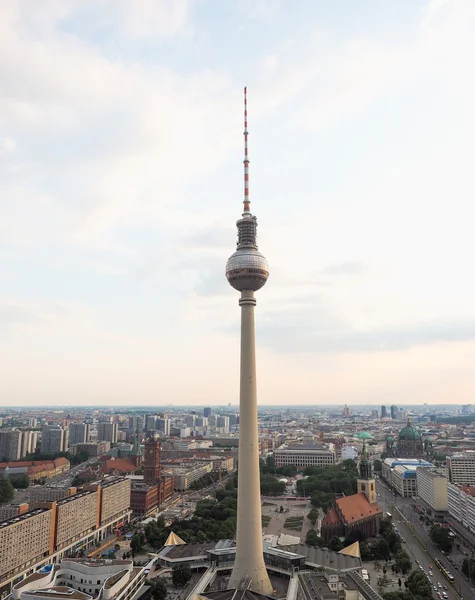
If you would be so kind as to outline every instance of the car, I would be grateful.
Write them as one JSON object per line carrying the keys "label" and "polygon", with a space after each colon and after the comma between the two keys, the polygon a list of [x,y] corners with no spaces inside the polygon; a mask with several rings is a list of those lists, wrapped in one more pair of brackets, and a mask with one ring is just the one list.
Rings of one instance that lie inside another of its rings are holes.
{"label": "car", "polygon": [[430,569],[432,569],[433,568],[431,564],[429,564],[428,567]]}
{"label": "car", "polygon": [[438,585],[438,588],[442,588],[442,584],[440,582],[436,585]]}
{"label": "car", "polygon": [[433,586],[433,590],[436,592],[438,592],[438,590],[437,586]]}
{"label": "car", "polygon": [[443,585],[443,589],[446,590],[448,589],[446,585]]}
{"label": "car", "polygon": [[431,576],[433,576],[433,572],[431,571],[429,571],[429,576],[433,577]]}
{"label": "car", "polygon": [[442,597],[445,599],[449,598],[448,597],[447,593],[445,591],[442,593]]}

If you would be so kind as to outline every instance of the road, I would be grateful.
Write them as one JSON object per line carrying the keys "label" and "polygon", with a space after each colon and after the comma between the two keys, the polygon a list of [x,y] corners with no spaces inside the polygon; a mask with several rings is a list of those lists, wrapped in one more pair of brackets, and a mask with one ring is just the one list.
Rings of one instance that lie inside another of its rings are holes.
{"label": "road", "polygon": [[[414,563],[417,560],[427,574],[431,571],[434,575],[430,578],[432,586],[440,584],[448,587],[446,591],[449,600],[467,600],[475,597],[475,590],[466,580],[460,570],[456,570],[433,544],[430,539],[427,529],[420,521],[417,514],[412,508],[413,502],[411,498],[403,498],[394,495],[386,486],[382,480],[377,479],[378,502],[385,512],[390,512],[398,532],[405,542],[404,548],[410,555]],[[450,584],[439,570],[434,562],[437,557],[450,571],[454,577],[456,583]],[[438,596],[433,592],[434,598]]]}

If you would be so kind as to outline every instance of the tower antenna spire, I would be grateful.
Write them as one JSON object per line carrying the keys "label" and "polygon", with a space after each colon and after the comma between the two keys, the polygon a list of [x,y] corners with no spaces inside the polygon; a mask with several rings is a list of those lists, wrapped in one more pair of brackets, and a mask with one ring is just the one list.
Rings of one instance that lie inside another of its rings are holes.
{"label": "tower antenna spire", "polygon": [[244,162],[244,202],[243,200],[244,208],[244,213],[250,213],[249,183],[249,169],[248,146],[248,141],[247,98],[247,87],[244,87]]}

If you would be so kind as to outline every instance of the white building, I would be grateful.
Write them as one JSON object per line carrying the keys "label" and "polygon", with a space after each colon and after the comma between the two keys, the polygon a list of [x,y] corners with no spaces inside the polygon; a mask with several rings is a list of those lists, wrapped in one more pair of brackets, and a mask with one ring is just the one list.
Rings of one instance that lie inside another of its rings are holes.
{"label": "white building", "polygon": [[382,478],[386,480],[395,490],[400,495],[404,497],[412,497],[418,495],[416,472],[416,468],[428,468],[433,467],[432,463],[424,460],[405,458],[387,458],[383,461],[382,468]]}
{"label": "white building", "polygon": [[193,466],[192,468],[180,467],[174,468],[172,469],[174,478],[174,489],[180,491],[188,489],[192,483],[198,480],[205,475],[213,470],[213,462],[208,462],[206,463],[200,463],[199,466]]}
{"label": "white building", "polygon": [[276,467],[281,467],[289,465],[293,465],[299,468],[304,468],[308,466],[326,466],[335,464],[336,460],[334,444],[323,444],[319,445],[313,444],[296,444],[290,445],[284,444],[276,449],[274,453]]}
{"label": "white building", "polygon": [[98,597],[104,600],[130,600],[142,586],[145,578],[144,567],[133,567],[133,560],[97,560],[89,559],[64,559],[58,564],[52,565],[52,569],[37,572],[22,580],[13,587],[11,600],[66,600],[72,598],[76,600],[91,600]]}
{"label": "white building", "polygon": [[435,468],[426,468],[416,467],[416,474],[418,495],[435,513],[448,511],[447,478]]}
{"label": "white building", "polygon": [[470,531],[475,532],[475,487],[463,486],[459,484],[455,484],[447,483],[448,503],[448,509],[450,516],[454,518]]}
{"label": "white building", "polygon": [[450,483],[455,484],[460,484],[466,486],[470,486],[475,485],[475,450],[469,450],[462,453],[457,453],[447,458],[448,475]]}
{"label": "white building", "polygon": [[355,459],[358,455],[358,451],[356,447],[355,446],[347,445],[343,445],[341,449],[341,460]]}

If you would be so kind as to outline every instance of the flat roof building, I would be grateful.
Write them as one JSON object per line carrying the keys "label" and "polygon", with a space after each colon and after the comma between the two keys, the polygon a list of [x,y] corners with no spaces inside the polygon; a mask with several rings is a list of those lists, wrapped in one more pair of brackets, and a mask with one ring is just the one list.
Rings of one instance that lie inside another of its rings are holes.
{"label": "flat roof building", "polygon": [[419,497],[426,503],[437,516],[441,513],[448,511],[447,478],[435,468],[426,468],[416,467],[417,488]]}
{"label": "flat roof building", "polygon": [[284,444],[276,449],[274,453],[276,467],[281,467],[289,465],[293,465],[299,468],[304,468],[308,466],[326,466],[335,464],[336,460],[334,447],[333,444],[296,444],[290,445]]}
{"label": "flat roof building", "polygon": [[468,486],[475,485],[475,450],[468,450],[465,452],[457,453],[451,456],[447,457],[446,461],[447,463],[448,475],[450,483]]}

